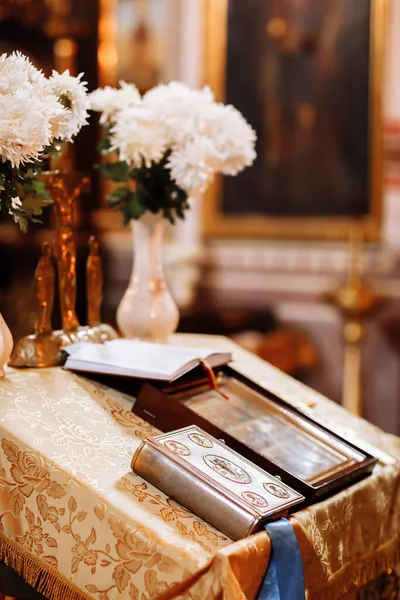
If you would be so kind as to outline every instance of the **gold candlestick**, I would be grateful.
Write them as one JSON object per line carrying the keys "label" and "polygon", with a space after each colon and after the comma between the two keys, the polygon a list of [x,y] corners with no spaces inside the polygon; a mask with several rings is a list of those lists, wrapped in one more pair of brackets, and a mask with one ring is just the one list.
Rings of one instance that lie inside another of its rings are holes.
{"label": "gold candlestick", "polygon": [[59,293],[61,309],[62,329],[66,334],[76,331],[80,325],[75,311],[77,290],[76,269],[76,246],[74,236],[74,226],[75,204],[84,188],[89,182],[89,178],[77,173],[69,173],[58,171],[52,171],[44,174],[46,185],[54,201],[54,209],[56,238],[55,255],[57,262]]}
{"label": "gold candlestick", "polygon": [[60,340],[57,336],[53,335],[51,323],[51,317],[54,301],[55,273],[52,262],[52,253],[50,245],[46,241],[42,247],[42,256],[38,263],[35,273],[36,309],[35,332],[33,335],[27,336],[21,339],[16,346],[11,356],[9,363],[11,367],[49,367],[58,364],[60,360]]}
{"label": "gold candlestick", "polygon": [[[89,178],[78,173],[54,170],[44,174],[46,185],[54,201],[55,230],[56,230],[55,254],[57,263],[59,292],[62,324],[62,329],[53,333],[60,339],[63,346],[82,341],[102,342],[118,337],[114,329],[107,325],[100,323],[94,326],[80,326],[75,310],[77,293],[76,258],[76,248],[74,232],[74,225],[76,205],[80,195],[89,182]],[[99,266],[94,277],[99,278]],[[94,306],[94,297],[91,302]]]}
{"label": "gold candlestick", "polygon": [[103,280],[101,262],[99,254],[99,248],[98,243],[92,235],[89,240],[89,255],[86,266],[87,280],[87,295],[88,317],[88,325],[91,327],[99,325],[101,322],[101,310],[102,296]]}
{"label": "gold candlestick", "polygon": [[57,269],[62,329],[52,332],[51,317],[54,301],[55,272],[52,263],[50,246],[46,242],[42,248],[42,257],[39,262],[35,273],[37,308],[37,316],[35,324],[35,333],[20,340],[11,357],[9,364],[14,367],[40,367],[58,365],[62,360],[60,348],[76,342],[87,341],[100,343],[119,337],[113,328],[100,322],[100,311],[103,280],[97,242],[91,241],[89,258],[87,266],[89,301],[89,326],[80,326],[76,312],[77,284],[76,261],[76,247],[74,230],[79,196],[89,184],[89,178],[79,173],[71,172],[70,149],[68,145],[61,148],[57,157],[50,159],[51,170],[43,173],[41,177],[54,202],[53,209],[55,224],[55,254]]}
{"label": "gold candlestick", "polygon": [[55,273],[52,263],[52,252],[49,244],[46,241],[42,246],[42,256],[38,263],[35,273],[36,291],[36,295],[38,306],[37,315],[35,323],[35,332],[38,336],[51,334],[52,330],[51,319],[54,303]]}
{"label": "gold candlestick", "polygon": [[89,254],[86,265],[86,286],[88,314],[88,330],[87,334],[90,340],[97,342],[103,342],[118,338],[117,332],[109,325],[101,322],[101,307],[103,295],[103,277],[101,260],[99,254],[99,246],[93,235],[89,239]]}
{"label": "gold candlestick", "polygon": [[362,275],[363,249],[363,234],[362,227],[358,222],[354,222],[350,234],[350,256],[347,280],[344,285],[334,291],[325,294],[326,299],[339,310],[344,319],[343,335],[344,339],[344,356],[342,404],[349,412],[361,416],[362,412],[362,344],[365,332],[364,319],[381,304],[383,297],[366,284],[363,280]]}

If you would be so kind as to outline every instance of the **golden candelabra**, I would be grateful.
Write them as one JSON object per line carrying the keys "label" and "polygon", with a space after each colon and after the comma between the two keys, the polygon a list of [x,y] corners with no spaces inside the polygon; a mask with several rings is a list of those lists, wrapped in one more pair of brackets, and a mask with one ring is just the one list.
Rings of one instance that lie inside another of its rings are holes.
{"label": "golden candelabra", "polygon": [[[74,233],[74,223],[78,199],[89,183],[89,178],[78,173],[55,170],[44,174],[46,185],[54,201],[55,230],[56,235],[55,244],[55,255],[57,263],[59,292],[62,324],[62,329],[54,332],[55,336],[59,337],[62,347],[80,341],[90,341],[99,343],[116,338],[117,334],[113,328],[100,322],[100,310],[102,299],[102,276],[100,260],[97,254],[97,245],[92,238],[87,266],[88,293],[88,311],[89,315],[88,326],[80,326],[75,310],[77,293],[76,260],[76,247]],[[98,316],[97,323],[92,323],[92,316],[95,312]]]}
{"label": "golden candelabra", "polygon": [[55,256],[57,263],[58,279],[62,326],[65,334],[78,330],[79,322],[75,311],[77,291],[76,262],[76,247],[74,235],[74,218],[76,210],[76,202],[84,188],[89,184],[88,178],[76,173],[64,173],[59,171],[45,173],[46,185],[54,201],[54,211],[56,236],[55,241]]}
{"label": "golden candelabra", "polygon": [[61,347],[82,341],[101,343],[118,337],[114,329],[110,326],[101,322],[100,314],[103,282],[101,263],[97,243],[92,236],[89,241],[89,252],[86,268],[88,316],[88,326],[80,326],[76,312],[77,286],[76,259],[76,247],[74,231],[75,214],[79,197],[89,182],[89,178],[77,173],[54,169],[41,175],[54,202],[53,207],[55,226],[55,239],[54,256],[56,260],[61,317],[61,330],[52,331],[51,317],[54,301],[55,273],[52,263],[52,253],[50,245],[45,243],[42,248],[42,255],[35,273],[37,316],[35,327],[35,333],[20,340],[13,351],[9,364],[14,367],[41,367],[52,366],[61,362]]}
{"label": "golden candelabra", "polygon": [[363,266],[363,231],[361,226],[358,222],[354,222],[350,234],[349,247],[350,245],[348,276],[344,285],[333,291],[326,293],[325,297],[341,314],[344,320],[343,334],[344,342],[343,382],[342,405],[351,413],[362,416],[362,344],[365,332],[365,320],[382,302],[384,298],[364,281],[362,276]]}

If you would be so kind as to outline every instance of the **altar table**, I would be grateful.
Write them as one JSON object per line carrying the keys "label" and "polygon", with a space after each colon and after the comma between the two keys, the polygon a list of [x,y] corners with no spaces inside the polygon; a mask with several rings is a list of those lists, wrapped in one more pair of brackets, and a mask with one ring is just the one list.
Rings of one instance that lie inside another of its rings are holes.
{"label": "altar table", "polygon": [[[131,472],[130,460],[140,441],[156,432],[152,427],[131,413],[132,398],[59,368],[20,371],[9,369],[6,378],[0,381],[0,558],[47,597],[56,600],[113,600],[117,598],[136,600],[242,600],[255,598],[270,558],[270,542],[267,534],[262,532],[235,543]],[[370,477],[327,500],[296,513],[290,519],[302,551],[308,600],[335,600],[354,590],[400,562],[400,441],[356,417],[224,338],[205,336],[176,335],[171,343],[212,346],[233,351],[235,368],[378,457],[380,462]]]}

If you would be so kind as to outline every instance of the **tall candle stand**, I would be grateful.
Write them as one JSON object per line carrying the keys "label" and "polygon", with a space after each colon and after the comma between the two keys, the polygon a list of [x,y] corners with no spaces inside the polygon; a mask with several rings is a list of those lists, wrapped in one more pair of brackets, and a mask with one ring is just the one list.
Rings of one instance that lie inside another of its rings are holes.
{"label": "tall candle stand", "polygon": [[61,318],[61,329],[52,331],[51,326],[51,314],[54,300],[55,274],[52,264],[50,244],[43,245],[43,253],[35,274],[37,310],[38,317],[33,335],[24,337],[16,346],[8,364],[15,367],[42,367],[57,364],[61,361],[60,347],[83,341],[101,343],[117,338],[118,334],[112,327],[101,322],[100,315],[103,282],[102,271],[97,242],[91,237],[89,244],[89,250],[86,268],[86,278],[88,313],[88,326],[80,326],[76,312],[77,286],[76,259],[76,247],[74,227],[79,198],[89,183],[89,178],[68,168],[67,154],[51,164],[52,169],[41,176],[53,200],[53,209],[55,228],[54,256],[56,261]]}
{"label": "tall candle stand", "polygon": [[[54,332],[55,337],[59,337],[62,347],[80,341],[104,342],[118,337],[116,331],[110,326],[100,322],[90,323],[86,326],[80,326],[76,313],[77,282],[76,265],[76,247],[74,231],[75,215],[79,198],[81,194],[89,184],[89,178],[79,173],[53,170],[43,174],[47,187],[54,201],[55,233],[55,255],[57,266],[62,329]],[[89,259],[87,272],[90,272],[91,268],[95,269],[94,279],[99,279],[101,266],[98,258],[97,262]],[[91,293],[88,304],[90,308],[94,301],[100,306],[102,298],[102,277],[101,286],[96,288],[97,298]],[[92,249],[88,255],[91,256]]]}
{"label": "tall candle stand", "polygon": [[362,227],[358,222],[354,222],[350,232],[349,247],[349,264],[347,278],[344,284],[336,290],[325,293],[326,300],[336,308],[342,316],[344,321],[343,331],[344,349],[343,376],[342,406],[352,413],[361,416],[363,411],[362,398],[362,345],[365,333],[365,320],[384,300],[383,296],[374,290],[362,278],[363,264],[363,234]]}

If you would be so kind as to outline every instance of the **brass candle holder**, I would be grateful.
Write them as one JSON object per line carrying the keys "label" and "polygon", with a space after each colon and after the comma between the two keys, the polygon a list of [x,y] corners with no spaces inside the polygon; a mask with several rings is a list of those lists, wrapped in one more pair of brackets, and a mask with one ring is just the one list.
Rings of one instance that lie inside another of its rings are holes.
{"label": "brass candle holder", "polygon": [[54,301],[55,273],[52,262],[52,251],[50,246],[46,241],[42,247],[42,256],[38,263],[35,273],[36,311],[35,331],[33,335],[27,336],[21,339],[15,347],[8,364],[13,367],[48,367],[56,365],[60,362],[60,339],[53,334],[51,323],[51,317]]}
{"label": "brass candle holder", "polygon": [[82,192],[89,183],[89,178],[77,173],[68,173],[55,170],[43,174],[48,190],[54,201],[53,210],[55,221],[55,256],[57,263],[58,280],[63,336],[68,336],[69,333],[77,331],[80,325],[76,313],[77,280],[76,273],[76,248],[74,232],[74,223],[76,211],[76,203]]}
{"label": "brass candle holder", "polygon": [[90,238],[86,272],[87,284],[88,326],[81,326],[76,313],[77,285],[76,260],[76,245],[74,231],[74,225],[78,199],[89,183],[89,178],[81,174],[56,169],[42,174],[44,182],[54,201],[53,208],[55,224],[55,241],[54,256],[56,260],[61,314],[61,330],[51,331],[51,314],[54,302],[55,274],[52,264],[50,245],[46,243],[42,249],[42,255],[35,273],[37,312],[38,316],[35,327],[35,333],[20,340],[13,351],[9,364],[14,367],[43,367],[58,364],[61,360],[61,347],[83,341],[101,343],[118,337],[116,331],[110,326],[101,322],[100,315],[103,281],[101,263],[98,251],[98,245],[94,238]]}
{"label": "brass candle holder", "polygon": [[103,276],[101,260],[99,254],[99,245],[94,236],[89,237],[89,252],[86,267],[86,285],[87,307],[87,320],[88,324],[87,331],[88,340],[102,343],[117,338],[119,334],[109,325],[101,322],[101,309],[103,294]]}
{"label": "brass candle holder", "polygon": [[344,320],[343,334],[344,344],[342,406],[352,413],[361,416],[363,411],[362,400],[362,344],[365,333],[365,320],[384,300],[383,296],[371,288],[362,278],[363,264],[363,230],[359,223],[355,222],[351,228],[349,244],[350,248],[350,256],[347,280],[341,287],[325,294],[325,299],[340,312]]}
{"label": "brass candle holder", "polygon": [[[76,315],[77,280],[76,271],[76,246],[74,234],[74,223],[78,200],[81,194],[89,186],[89,178],[79,173],[56,170],[44,174],[46,185],[54,201],[55,233],[55,255],[57,263],[59,292],[62,324],[62,329],[54,332],[55,336],[59,338],[62,346],[81,341],[88,341],[100,343],[119,337],[114,329],[108,325],[100,323],[100,310],[102,299],[102,279],[100,258],[93,260],[93,250],[90,250],[87,269],[89,285],[88,292],[88,309],[89,317],[88,326],[81,326]],[[94,324],[90,317],[97,311],[98,321]]]}

